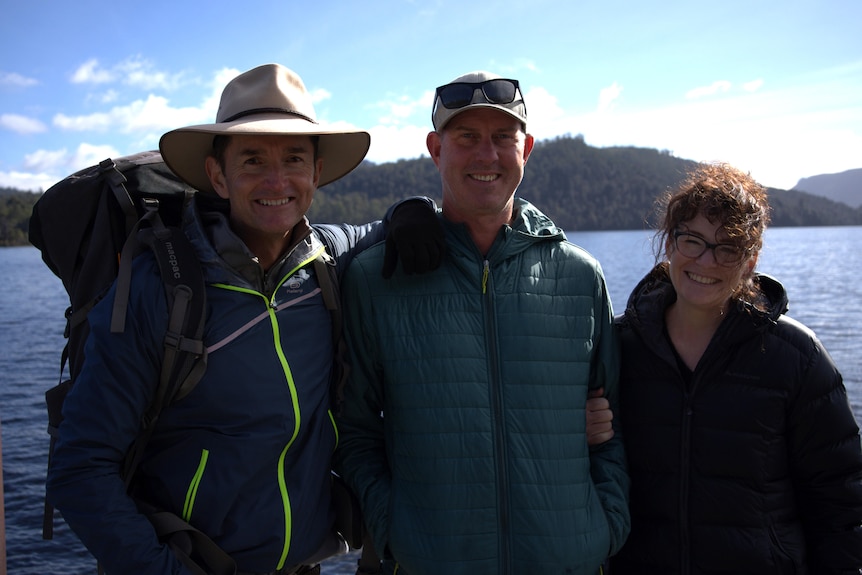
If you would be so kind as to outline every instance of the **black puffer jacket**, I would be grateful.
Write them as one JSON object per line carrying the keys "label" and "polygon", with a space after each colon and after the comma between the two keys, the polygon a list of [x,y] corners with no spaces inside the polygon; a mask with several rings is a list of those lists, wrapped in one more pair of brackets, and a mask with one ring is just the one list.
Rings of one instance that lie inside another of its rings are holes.
{"label": "black puffer jacket", "polygon": [[634,289],[624,314],[617,317],[622,349],[621,402],[620,414],[632,481],[631,494],[632,531],[625,547],[611,562],[611,575],[827,574],[862,573],[862,451],[858,425],[854,419],[840,375],[825,349],[809,329],[784,315],[788,302],[782,285],[768,276],[758,275],[759,287],[770,303],[768,314],[735,307],[728,313],[693,374],[690,383],[686,384],[664,329],[664,311],[677,297],[665,273],[658,267]]}

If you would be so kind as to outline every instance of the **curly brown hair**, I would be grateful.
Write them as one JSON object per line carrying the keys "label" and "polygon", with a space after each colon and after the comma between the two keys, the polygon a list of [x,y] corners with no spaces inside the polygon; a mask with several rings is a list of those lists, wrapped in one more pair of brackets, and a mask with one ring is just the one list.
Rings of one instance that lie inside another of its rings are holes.
{"label": "curly brown hair", "polygon": [[[763,236],[770,219],[766,188],[757,182],[748,174],[726,163],[700,163],[688,172],[678,186],[661,197],[658,203],[661,224],[654,237],[654,247],[657,263],[667,261],[669,240],[680,226],[701,214],[713,223],[719,223],[728,237],[728,242],[736,245],[745,255],[743,261],[758,254],[763,244]],[[744,278],[733,294],[735,298],[755,304],[758,299],[752,276]]]}

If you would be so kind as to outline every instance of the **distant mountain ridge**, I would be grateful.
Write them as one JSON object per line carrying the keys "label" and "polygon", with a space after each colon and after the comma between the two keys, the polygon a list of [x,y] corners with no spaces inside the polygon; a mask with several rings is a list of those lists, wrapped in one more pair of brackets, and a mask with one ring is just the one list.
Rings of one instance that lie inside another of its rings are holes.
{"label": "distant mountain ridge", "polygon": [[862,207],[862,168],[837,173],[817,175],[800,179],[793,189],[828,198],[834,201],[841,202],[855,208]]}
{"label": "distant mountain ridge", "polygon": [[[592,147],[581,137],[565,136],[536,143],[525,169],[525,177],[516,194],[533,203],[563,229],[571,231],[641,229],[655,225],[656,199],[677,185],[689,169],[696,165],[694,161],[675,157],[670,152],[638,147]],[[308,217],[312,222],[363,222],[383,214],[392,203],[407,196],[422,195],[440,200],[440,176],[429,157],[383,164],[364,163],[348,176],[318,190]],[[773,226],[862,225],[862,208],[850,209],[844,204],[801,191],[769,189]]]}
{"label": "distant mountain ridge", "polygon": [[[566,136],[536,143],[525,170],[525,176],[517,195],[533,203],[562,229],[568,231],[643,229],[655,227],[656,199],[676,186],[695,162],[675,157],[669,152],[649,148],[621,147],[598,148],[586,144],[583,138]],[[426,156],[420,158],[379,164],[366,161],[345,177],[317,191],[308,215],[310,222],[329,223],[362,223],[381,218],[393,203],[410,196],[428,196],[440,202],[440,176],[432,160]],[[847,204],[802,191],[769,189],[769,202],[772,209],[772,226],[862,226],[862,207],[849,208]],[[27,228],[31,209],[39,194],[0,188],[0,245],[23,245],[27,243]],[[850,197],[859,206],[858,197]]]}

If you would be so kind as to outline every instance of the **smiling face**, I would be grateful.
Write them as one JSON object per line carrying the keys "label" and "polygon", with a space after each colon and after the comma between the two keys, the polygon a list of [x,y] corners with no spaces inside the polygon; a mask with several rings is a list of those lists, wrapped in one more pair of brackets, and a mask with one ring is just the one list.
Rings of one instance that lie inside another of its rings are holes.
{"label": "smiling face", "polygon": [[[725,311],[733,295],[753,272],[757,258],[756,254],[746,256],[733,265],[721,265],[717,263],[712,249],[707,249],[698,257],[694,258],[683,255],[675,246],[673,237],[669,236],[665,247],[669,263],[669,276],[677,294],[677,305],[686,310],[704,312],[711,315]],[[711,222],[701,213],[694,218],[679,225],[679,231],[689,233],[702,239],[711,244],[723,244],[731,241],[719,222]]]}
{"label": "smiling face", "polygon": [[441,133],[431,132],[426,140],[429,152],[440,172],[442,180],[442,211],[450,221],[462,222],[477,218],[499,219],[500,225],[511,220],[514,194],[524,175],[524,167],[533,145],[533,138],[523,132],[520,121],[507,114],[493,109],[478,108],[460,113],[448,123]]}
{"label": "smiling face", "polygon": [[230,201],[230,226],[261,261],[265,269],[280,255],[290,242],[290,232],[305,215],[311,204],[322,166],[322,159],[315,159],[314,143],[309,136],[271,136],[250,135],[246,136],[232,136],[224,151],[223,167],[215,157],[207,158],[207,172],[216,194]]}

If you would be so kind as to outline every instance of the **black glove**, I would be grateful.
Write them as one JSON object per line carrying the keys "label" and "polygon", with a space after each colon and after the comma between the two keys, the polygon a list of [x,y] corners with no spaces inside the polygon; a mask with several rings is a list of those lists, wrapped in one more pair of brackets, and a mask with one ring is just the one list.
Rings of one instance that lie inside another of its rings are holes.
{"label": "black glove", "polygon": [[415,273],[422,274],[437,269],[440,265],[446,250],[446,246],[442,224],[431,204],[421,199],[411,199],[405,201],[395,208],[387,225],[386,245],[382,276],[387,279],[393,275],[400,257],[403,272],[408,275]]}

